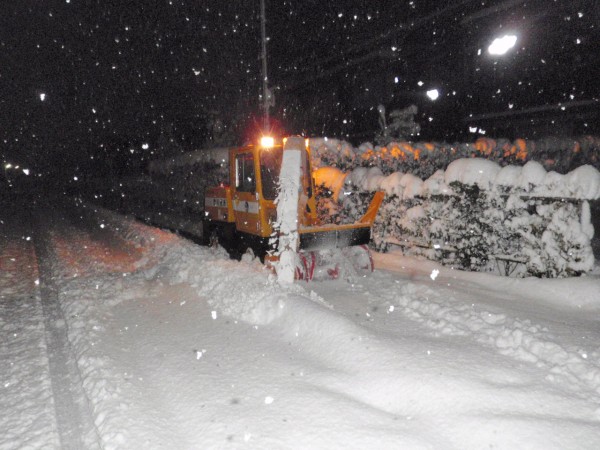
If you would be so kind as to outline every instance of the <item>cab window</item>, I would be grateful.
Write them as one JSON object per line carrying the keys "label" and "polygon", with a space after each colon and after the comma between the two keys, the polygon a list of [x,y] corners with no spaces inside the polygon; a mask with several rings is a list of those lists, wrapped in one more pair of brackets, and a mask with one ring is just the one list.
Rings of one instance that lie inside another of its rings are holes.
{"label": "cab window", "polygon": [[270,200],[274,200],[277,195],[279,181],[279,177],[282,161],[282,148],[271,148],[267,149],[262,149],[260,155],[260,164],[262,188],[262,194],[265,199]]}
{"label": "cab window", "polygon": [[236,187],[237,191],[246,192],[256,192],[256,183],[254,169],[254,155],[251,153],[244,153],[236,155]]}

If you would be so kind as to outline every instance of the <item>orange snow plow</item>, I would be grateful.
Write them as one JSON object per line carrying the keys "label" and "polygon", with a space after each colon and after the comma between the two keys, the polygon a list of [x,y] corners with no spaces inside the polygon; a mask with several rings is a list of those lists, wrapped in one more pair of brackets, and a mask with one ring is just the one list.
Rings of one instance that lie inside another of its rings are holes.
{"label": "orange snow plow", "polygon": [[[277,245],[277,233],[273,230],[278,218],[276,201],[280,182],[280,174],[284,152],[288,150],[284,140],[283,144],[275,144],[271,141],[261,144],[229,149],[229,184],[208,188],[205,193],[205,217],[203,223],[203,239],[205,243],[218,242],[234,257],[238,258],[250,249],[267,264],[271,264],[279,259],[274,251]],[[307,140],[300,157],[297,215],[294,219],[297,224],[298,239],[293,250],[297,253],[296,279],[337,278],[348,269],[356,271],[373,271],[373,262],[367,246],[370,239],[370,231],[384,196],[384,192],[377,192],[362,218],[355,223],[339,225],[319,223],[316,209],[315,188],[310,165],[310,149]]]}

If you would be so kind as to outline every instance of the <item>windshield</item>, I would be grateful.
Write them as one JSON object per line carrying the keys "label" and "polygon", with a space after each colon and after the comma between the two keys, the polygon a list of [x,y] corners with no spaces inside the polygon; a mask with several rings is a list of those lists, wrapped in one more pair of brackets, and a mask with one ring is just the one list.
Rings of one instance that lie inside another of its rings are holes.
{"label": "windshield", "polygon": [[274,200],[277,195],[278,182],[282,161],[282,147],[277,148],[263,149],[260,154],[260,166],[262,185],[262,193],[264,198],[268,200]]}

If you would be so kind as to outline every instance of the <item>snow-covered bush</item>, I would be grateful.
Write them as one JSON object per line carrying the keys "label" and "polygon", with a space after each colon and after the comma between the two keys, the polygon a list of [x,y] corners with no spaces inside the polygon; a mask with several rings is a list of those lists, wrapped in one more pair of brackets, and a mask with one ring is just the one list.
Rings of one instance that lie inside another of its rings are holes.
{"label": "snow-covered bush", "polygon": [[385,176],[378,169],[359,167],[343,177],[346,182],[343,195],[338,204],[336,223],[355,221],[363,214],[372,196],[366,194],[383,189],[387,194],[373,229],[373,238],[376,248],[384,251],[393,245],[399,245],[409,254],[422,255],[454,267],[472,270],[509,272],[521,276],[558,277],[579,275],[592,269],[594,261],[590,242],[593,234],[588,200],[600,199],[600,172],[590,166],[582,166],[563,176],[553,172],[546,172],[540,163],[530,162],[521,167],[509,166],[502,168],[493,162],[477,158],[456,160],[444,171],[438,171],[424,181],[410,174],[396,173]]}

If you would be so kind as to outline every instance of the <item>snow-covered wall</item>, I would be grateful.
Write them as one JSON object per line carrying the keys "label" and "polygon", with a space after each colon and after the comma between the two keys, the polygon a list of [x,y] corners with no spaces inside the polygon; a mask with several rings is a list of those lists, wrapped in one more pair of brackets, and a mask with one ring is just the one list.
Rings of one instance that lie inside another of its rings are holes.
{"label": "snow-covered wall", "polygon": [[[343,176],[345,194],[341,196],[338,210],[332,214],[331,200],[325,200],[326,215],[333,216],[337,222],[355,220],[367,206],[370,191],[384,190],[387,194],[373,230],[374,240],[379,249],[385,250],[392,245],[400,245],[408,254],[419,254],[458,268],[474,270],[495,270],[523,276],[529,275],[555,277],[577,275],[592,270],[594,260],[591,244],[594,231],[591,221],[589,201],[600,199],[600,172],[588,164],[563,175],[546,171],[540,163],[531,161],[522,166],[501,166],[494,162],[480,158],[456,159],[444,170],[439,170],[424,181],[414,175],[397,172],[384,176],[378,167],[366,168],[360,167]],[[326,188],[340,185],[340,180],[332,176],[326,179]]]}
{"label": "snow-covered wall", "polygon": [[522,166],[513,165],[502,167],[496,163],[482,158],[457,159],[449,164],[445,171],[439,170],[424,181],[414,175],[395,172],[385,177],[378,168],[356,168],[345,177],[345,182],[366,191],[385,190],[388,196],[397,195],[407,199],[420,195],[449,194],[453,192],[451,184],[456,182],[468,185],[476,185],[482,190],[495,191],[501,194],[526,194],[532,196],[559,198],[567,198],[579,200],[594,200],[600,198],[600,171],[589,165],[581,166],[564,175],[553,171],[547,172],[539,162],[531,161]]}

